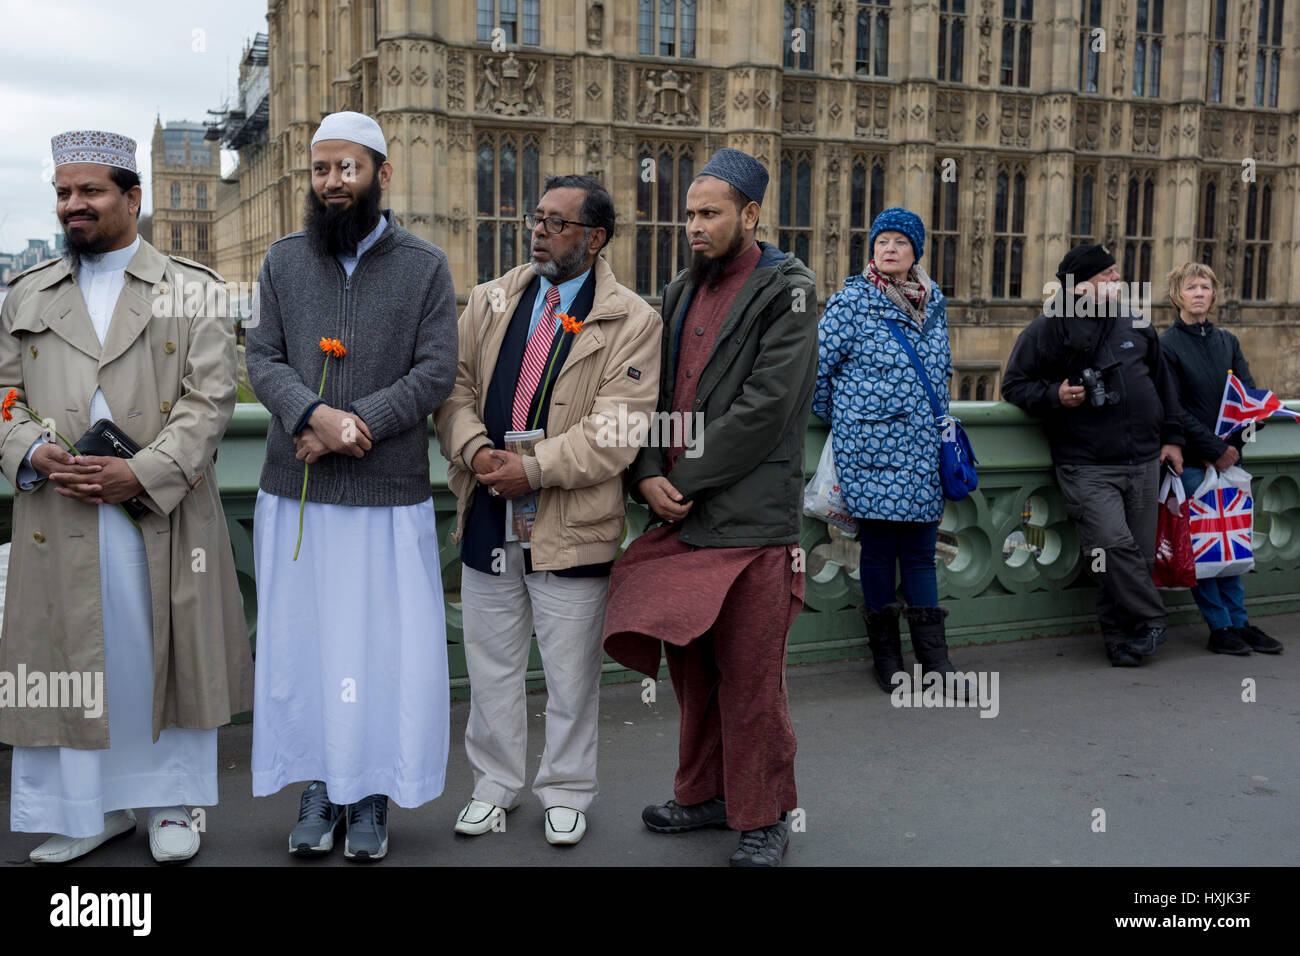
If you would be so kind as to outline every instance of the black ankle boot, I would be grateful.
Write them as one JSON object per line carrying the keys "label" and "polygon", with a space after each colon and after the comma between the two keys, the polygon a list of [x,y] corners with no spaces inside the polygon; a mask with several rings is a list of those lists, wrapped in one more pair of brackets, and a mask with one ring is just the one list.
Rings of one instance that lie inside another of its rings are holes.
{"label": "black ankle boot", "polygon": [[903,612],[909,624],[909,630],[916,659],[922,666],[923,674],[936,673],[944,678],[945,694],[949,689],[960,690],[953,681],[948,679],[946,675],[958,673],[949,660],[944,620],[949,612],[947,607],[935,606],[931,607],[906,607]]}
{"label": "black ankle boot", "polygon": [[868,642],[872,653],[873,670],[878,683],[886,693],[892,693],[896,685],[893,681],[894,674],[901,672],[905,673],[901,647],[899,620],[901,605],[893,602],[877,613],[864,607],[860,609],[866,621]]}

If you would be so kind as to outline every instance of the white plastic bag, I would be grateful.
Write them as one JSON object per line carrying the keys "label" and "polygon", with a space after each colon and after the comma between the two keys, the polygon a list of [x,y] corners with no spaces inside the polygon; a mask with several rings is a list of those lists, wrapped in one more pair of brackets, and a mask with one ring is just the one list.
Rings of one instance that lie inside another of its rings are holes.
{"label": "white plastic bag", "polygon": [[1237,576],[1253,569],[1253,500],[1250,489],[1251,476],[1235,464],[1219,473],[1213,466],[1207,467],[1205,477],[1191,499],[1190,524],[1197,579]]}
{"label": "white plastic bag", "polygon": [[822,451],[818,467],[811,481],[807,484],[804,494],[804,514],[822,521],[838,529],[851,539],[857,534],[857,523],[850,513],[840,488],[835,468],[832,438],[828,435]]}

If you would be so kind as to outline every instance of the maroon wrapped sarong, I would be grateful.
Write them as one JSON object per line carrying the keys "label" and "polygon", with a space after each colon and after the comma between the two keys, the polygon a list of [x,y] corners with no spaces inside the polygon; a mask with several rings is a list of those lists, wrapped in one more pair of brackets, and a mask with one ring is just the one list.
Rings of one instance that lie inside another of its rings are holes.
{"label": "maroon wrapped sarong", "polygon": [[803,603],[804,574],[794,571],[790,547],[779,545],[732,548],[695,548],[681,543],[676,527],[664,526],[639,536],[612,569],[604,629],[604,647],[612,659],[649,676],[657,676],[662,643],[681,714],[678,769],[674,786],[677,802],[689,806],[721,795],[727,802],[729,826],[743,831],[775,823],[781,814],[798,806],[792,765],[797,744],[789,717],[785,678],[786,638]]}

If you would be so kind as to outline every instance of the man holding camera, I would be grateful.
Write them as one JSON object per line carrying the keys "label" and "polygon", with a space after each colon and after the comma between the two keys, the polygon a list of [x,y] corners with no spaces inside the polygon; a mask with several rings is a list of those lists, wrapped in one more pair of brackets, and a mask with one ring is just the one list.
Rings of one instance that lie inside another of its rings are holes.
{"label": "man holding camera", "polygon": [[1082,553],[1099,575],[1098,616],[1111,665],[1137,667],[1166,640],[1166,610],[1152,579],[1157,518],[1157,497],[1163,465],[1181,474],[1183,435],[1177,393],[1150,320],[1149,305],[1140,313],[1124,301],[1114,257],[1101,245],[1085,245],[1069,250],[1056,273],[1062,287],[1017,339],[1003,376],[1003,397],[1043,421],[1051,449],[1057,481],[1077,530]]}

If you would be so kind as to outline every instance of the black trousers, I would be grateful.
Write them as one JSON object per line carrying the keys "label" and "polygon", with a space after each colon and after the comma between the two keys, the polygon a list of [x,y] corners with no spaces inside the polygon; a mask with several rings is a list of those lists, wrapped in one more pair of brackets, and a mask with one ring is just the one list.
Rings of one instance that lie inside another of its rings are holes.
{"label": "black trousers", "polygon": [[1103,635],[1109,642],[1121,640],[1149,626],[1165,626],[1167,619],[1164,603],[1152,580],[1155,553],[1160,467],[1158,460],[1136,465],[1098,465],[1058,464],[1054,470],[1070,517],[1075,522],[1085,566],[1094,569],[1100,588],[1097,609]]}

